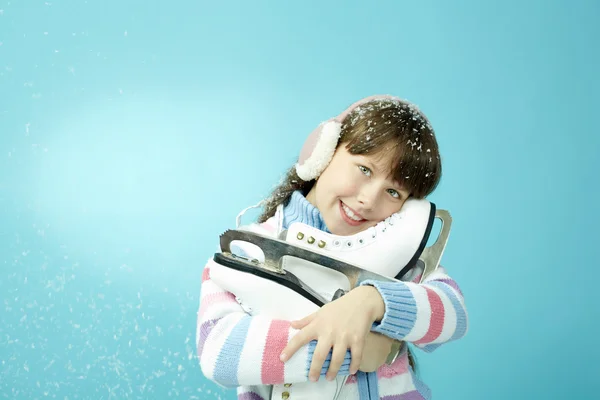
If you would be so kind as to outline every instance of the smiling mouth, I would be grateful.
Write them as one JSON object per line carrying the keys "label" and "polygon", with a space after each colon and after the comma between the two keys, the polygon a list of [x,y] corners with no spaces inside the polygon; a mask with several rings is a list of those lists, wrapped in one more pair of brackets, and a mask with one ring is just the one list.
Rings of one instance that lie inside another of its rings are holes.
{"label": "smiling mouth", "polygon": [[340,211],[343,218],[348,224],[355,226],[359,225],[366,221],[362,216],[356,213],[346,205],[342,202],[340,200]]}

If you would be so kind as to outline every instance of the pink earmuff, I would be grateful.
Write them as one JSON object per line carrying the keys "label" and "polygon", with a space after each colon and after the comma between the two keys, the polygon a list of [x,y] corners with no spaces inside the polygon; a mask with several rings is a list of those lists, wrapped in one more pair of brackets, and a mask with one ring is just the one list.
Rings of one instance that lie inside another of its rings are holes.
{"label": "pink earmuff", "polygon": [[[296,171],[300,179],[307,181],[315,179],[320,175],[330,162],[335,152],[340,137],[342,124],[345,118],[355,109],[361,105],[365,104],[374,100],[392,100],[406,105],[410,105],[408,101],[389,95],[374,95],[362,99],[354,103],[339,115],[326,121],[321,123],[309,136],[302,147],[298,161],[296,165]],[[424,115],[421,116],[427,121]]]}

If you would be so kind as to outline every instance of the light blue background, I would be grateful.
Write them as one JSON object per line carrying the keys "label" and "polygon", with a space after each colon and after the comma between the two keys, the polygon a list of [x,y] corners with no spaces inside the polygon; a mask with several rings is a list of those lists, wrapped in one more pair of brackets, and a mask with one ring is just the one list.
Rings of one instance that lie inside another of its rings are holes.
{"label": "light blue background", "polygon": [[334,115],[359,98],[376,93],[390,93],[415,101],[428,115],[437,131],[444,162],[443,182],[431,199],[453,213],[454,226],[443,263],[465,291],[470,316],[468,337],[428,355],[418,353],[422,375],[437,399],[535,399],[595,398],[600,390],[597,336],[598,303],[598,140],[600,3],[592,1],[462,2],[431,1],[319,2],[195,1],[151,2],[138,0],[0,1],[0,397],[13,399],[234,398],[234,394],[203,379],[195,355],[195,322],[202,266],[216,249],[218,233],[233,226],[238,211],[264,197],[293,162],[305,137],[320,121]]}

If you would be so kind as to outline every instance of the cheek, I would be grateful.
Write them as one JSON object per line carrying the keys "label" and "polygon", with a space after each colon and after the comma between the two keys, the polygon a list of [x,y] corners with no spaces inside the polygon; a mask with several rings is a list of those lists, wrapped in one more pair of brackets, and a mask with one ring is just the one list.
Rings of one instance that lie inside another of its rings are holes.
{"label": "cheek", "polygon": [[404,202],[402,202],[402,204],[395,203],[386,205],[382,207],[382,211],[380,217],[379,215],[381,221],[392,215],[400,211]]}
{"label": "cheek", "polygon": [[360,187],[359,183],[351,179],[338,179],[336,183],[336,187],[337,187],[340,194],[348,196],[355,195],[359,192]]}
{"label": "cheek", "polygon": [[337,187],[346,192],[351,194],[359,191],[363,182],[363,180],[358,174],[354,173],[356,171],[344,171],[344,173],[340,173],[336,178],[335,183]]}
{"label": "cheek", "polygon": [[340,171],[340,172],[333,174],[329,174],[326,178],[322,180],[321,185],[321,190],[325,193],[333,194],[339,196],[347,195],[352,193],[356,191],[359,187],[358,183],[347,174]]}

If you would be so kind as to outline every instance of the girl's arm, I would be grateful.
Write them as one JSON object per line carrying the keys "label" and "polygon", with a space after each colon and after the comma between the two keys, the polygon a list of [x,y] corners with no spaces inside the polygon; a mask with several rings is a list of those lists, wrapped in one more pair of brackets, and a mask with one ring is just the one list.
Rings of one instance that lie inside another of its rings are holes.
{"label": "girl's arm", "polygon": [[[467,315],[462,295],[455,282],[439,267],[436,271],[429,275],[423,283],[409,282],[390,282],[366,281],[340,298],[324,306],[316,312],[300,320],[291,322],[293,327],[300,330],[290,341],[283,351],[284,358],[293,356],[307,343],[315,338],[318,339],[309,373],[317,375],[327,363],[331,375],[336,376],[339,369],[344,363],[345,350],[350,348],[353,358],[362,359],[366,334],[371,331],[376,332],[397,340],[411,342],[429,353],[443,343],[463,337],[467,330]],[[334,352],[328,363],[324,362],[333,348]]]}
{"label": "girl's arm", "polygon": [[400,282],[388,283],[373,281],[365,281],[361,285],[370,285],[376,288],[385,306],[383,316],[374,325],[373,331],[383,334],[391,338],[412,343],[427,352],[431,352],[444,343],[460,339],[466,334],[468,326],[468,318],[463,295],[455,281],[447,275],[445,269],[440,266],[421,283],[417,283],[420,276],[412,282]]}
{"label": "girl's arm", "polygon": [[[225,291],[210,279],[210,269],[215,263],[211,258],[203,271],[197,326],[196,343],[202,371],[206,377],[225,387],[233,387],[247,385],[276,384],[306,382],[316,343],[315,340],[301,347],[294,356],[284,364],[280,359],[280,354],[290,340],[298,331],[290,327],[290,321],[277,320],[262,316],[251,316],[245,312],[232,293]],[[339,375],[349,375],[350,352],[347,350]],[[326,375],[328,362],[321,371],[321,377]],[[330,353],[327,360],[332,359]]]}

